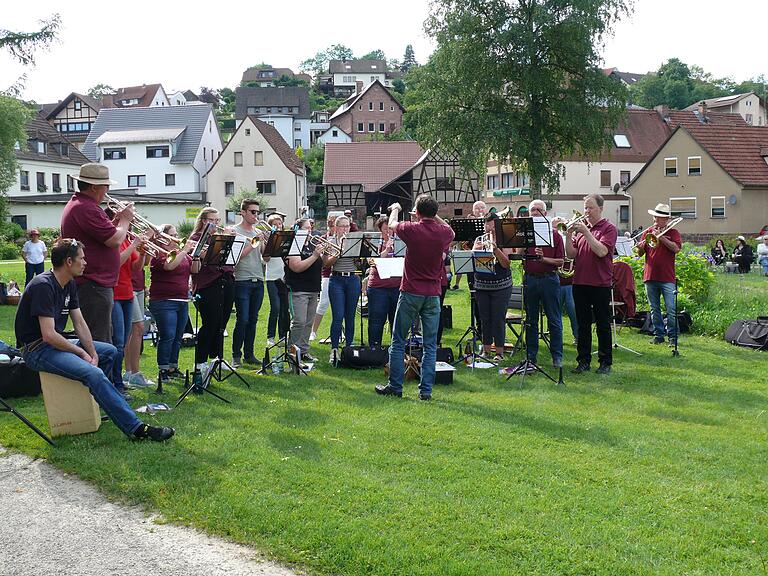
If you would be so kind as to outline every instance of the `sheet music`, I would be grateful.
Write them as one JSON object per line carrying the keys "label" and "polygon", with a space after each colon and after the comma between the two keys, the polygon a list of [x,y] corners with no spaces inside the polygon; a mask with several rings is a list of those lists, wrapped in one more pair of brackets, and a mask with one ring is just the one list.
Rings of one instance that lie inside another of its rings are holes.
{"label": "sheet music", "polygon": [[309,232],[308,230],[296,230],[294,238],[291,247],[289,251],[288,256],[300,256],[307,241],[308,240]]}
{"label": "sheet music", "polygon": [[615,251],[618,256],[633,256],[633,248],[634,244],[631,238],[628,238],[624,236],[618,236],[615,246]]}
{"label": "sheet music", "polygon": [[475,263],[475,274],[495,274],[495,260],[492,252],[484,251],[472,251]]}
{"label": "sheet music", "polygon": [[394,257],[404,257],[407,251],[407,247],[404,241],[395,236],[394,239]]}
{"label": "sheet music", "polygon": [[402,277],[404,268],[404,258],[394,257],[396,258],[375,258],[373,259],[377,269],[379,277],[382,279],[386,279],[394,277]]}
{"label": "sheet music", "polygon": [[535,239],[537,247],[548,247],[553,246],[552,226],[550,220],[543,216],[533,216],[533,222]]}
{"label": "sheet music", "polygon": [[246,237],[241,235],[237,235],[232,245],[232,247],[226,259],[225,265],[229,265],[234,266],[238,263],[246,242],[250,242],[250,239]]}

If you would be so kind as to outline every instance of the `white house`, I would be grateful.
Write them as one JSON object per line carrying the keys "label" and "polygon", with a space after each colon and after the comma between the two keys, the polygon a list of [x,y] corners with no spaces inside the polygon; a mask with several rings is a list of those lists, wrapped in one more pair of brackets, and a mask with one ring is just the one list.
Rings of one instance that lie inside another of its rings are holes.
{"label": "white house", "polygon": [[245,192],[260,196],[263,202],[262,211],[276,210],[286,214],[286,222],[291,223],[300,213],[301,207],[306,205],[306,177],[303,163],[284,140],[275,127],[252,116],[245,116],[220,156],[207,174],[208,201],[222,213],[226,213],[228,222],[234,222],[237,211],[229,210],[228,203],[230,199]]}
{"label": "white house", "polygon": [[317,143],[324,145],[328,143],[347,143],[353,141],[352,137],[339,127],[337,126],[331,126],[317,138]]}
{"label": "white house", "polygon": [[742,116],[748,125],[757,126],[767,126],[767,113],[765,100],[753,92],[749,92],[716,98],[707,99],[693,104],[683,110],[690,111],[699,110],[702,114],[706,116],[708,110],[713,112],[730,113],[736,113]]}
{"label": "white house", "polygon": [[392,74],[387,74],[386,60],[329,60],[329,74],[333,92],[337,96],[349,96],[355,92],[357,82],[362,81],[364,87],[372,83],[376,80],[388,88],[392,88]]}
{"label": "white house", "polygon": [[308,88],[299,86],[293,87],[281,87],[237,87],[236,92],[236,108],[235,117],[237,126],[248,116],[253,116],[274,127],[290,147],[307,149],[311,146],[310,127],[310,109]]}
{"label": "white house", "polygon": [[187,199],[205,200],[205,175],[221,153],[222,142],[211,105],[136,108],[132,109],[102,108],[82,151],[92,161],[109,165],[111,179],[118,181],[116,189],[129,191],[138,195],[183,195]]}
{"label": "white house", "polygon": [[170,106],[170,102],[166,93],[161,84],[145,84],[140,86],[125,87],[116,89],[114,94],[105,95],[102,100],[102,107],[109,108],[161,107]]}
{"label": "white house", "polygon": [[79,166],[88,162],[87,158],[66,138],[49,123],[41,119],[33,119],[26,124],[27,142],[17,144],[15,155],[20,168],[16,181],[7,191],[11,221],[20,225],[23,229],[58,226],[60,218],[61,208],[59,204],[68,200],[74,188],[73,176],[79,174]]}

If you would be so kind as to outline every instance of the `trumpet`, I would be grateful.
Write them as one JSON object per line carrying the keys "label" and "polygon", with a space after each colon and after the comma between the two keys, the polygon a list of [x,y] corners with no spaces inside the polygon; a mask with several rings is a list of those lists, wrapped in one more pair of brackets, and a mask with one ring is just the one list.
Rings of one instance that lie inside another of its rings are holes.
{"label": "trumpet", "polygon": [[579,222],[587,221],[587,216],[578,211],[574,210],[573,213],[573,217],[569,220],[565,222],[559,222],[556,227],[559,232],[564,233],[566,232]]}
{"label": "trumpet", "polygon": [[480,244],[480,250],[492,252],[494,250],[493,239],[493,232],[486,232],[482,235],[477,237],[474,242],[475,245]]}
{"label": "trumpet", "polygon": [[679,224],[684,219],[681,217],[679,217],[669,221],[665,227],[660,231],[656,233],[650,232],[646,235],[645,240],[647,245],[651,248],[655,248],[658,246],[660,237],[666,234],[670,230]]}
{"label": "trumpet", "polygon": [[[307,241],[314,248],[320,247],[322,252],[323,253],[334,258],[339,258],[342,252],[341,246],[334,243],[324,236],[309,236]],[[344,237],[340,240],[343,241]]]}
{"label": "trumpet", "polygon": [[[172,248],[168,250],[158,245],[152,240],[141,243],[137,250],[140,252],[148,255],[153,258],[164,258],[167,263],[173,262],[179,254],[179,250]],[[140,236],[129,230],[127,234],[128,239],[132,241]]]}

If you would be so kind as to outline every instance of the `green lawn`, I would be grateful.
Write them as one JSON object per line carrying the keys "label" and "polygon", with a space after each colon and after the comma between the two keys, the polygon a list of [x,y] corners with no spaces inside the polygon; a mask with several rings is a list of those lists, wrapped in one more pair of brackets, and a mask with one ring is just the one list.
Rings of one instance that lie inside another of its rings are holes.
{"label": "green lawn", "polygon": [[[316,345],[312,351],[323,360],[310,376],[259,376],[245,370],[251,389],[231,379],[216,388],[233,402],[228,406],[209,396],[189,398],[179,409],[151,420],[178,428],[176,438],[164,445],[129,442],[109,423],[96,434],[61,438],[53,450],[14,418],[0,414],[0,444],[48,460],[55,466],[89,480],[116,499],[143,504],[169,522],[188,524],[261,549],[276,558],[319,574],[395,574],[710,575],[767,573],[768,531],[766,354],[727,345],[723,340],[697,336],[681,337],[681,358],[672,358],[669,348],[648,345],[648,337],[624,329],[618,341],[642,352],[643,357],[615,350],[613,375],[566,375],[566,387],[557,388],[540,375],[509,382],[494,372],[459,368],[453,386],[437,386],[432,404],[417,402],[415,384],[408,384],[404,400],[376,397],[372,386],[385,381],[381,370],[362,372],[333,369],[326,362],[328,346]],[[445,342],[454,343],[469,321],[466,289],[448,293],[456,327],[446,333]],[[25,414],[47,431],[41,398],[14,401]],[[13,307],[0,307],[0,338],[12,342]],[[739,294],[737,277],[719,276],[717,289]],[[155,374],[154,349],[149,346],[141,361],[151,376]],[[267,310],[266,301],[259,322],[257,351],[263,346]],[[576,355],[566,327],[566,362],[573,366]],[[138,392],[137,404],[158,398],[147,392]],[[191,349],[183,349],[182,364],[191,365]],[[180,388],[171,386],[166,401],[173,401]],[[543,349],[539,358],[545,366],[548,358]]]}

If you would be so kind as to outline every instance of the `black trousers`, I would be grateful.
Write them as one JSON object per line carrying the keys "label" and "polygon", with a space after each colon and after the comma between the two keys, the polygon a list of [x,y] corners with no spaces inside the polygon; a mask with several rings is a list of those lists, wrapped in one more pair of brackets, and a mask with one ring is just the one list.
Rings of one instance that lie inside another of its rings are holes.
{"label": "black trousers", "polygon": [[208,359],[223,358],[223,333],[232,312],[234,300],[234,276],[230,274],[224,274],[212,284],[195,292],[197,298],[195,304],[200,315],[201,325],[198,331],[195,353],[195,364],[205,363]]}
{"label": "black trousers", "polygon": [[577,352],[577,363],[590,365],[592,353],[592,323],[595,323],[598,342],[598,360],[601,365],[612,365],[612,357],[611,309],[610,305],[611,287],[599,287],[573,284],[573,294],[578,325]]}

